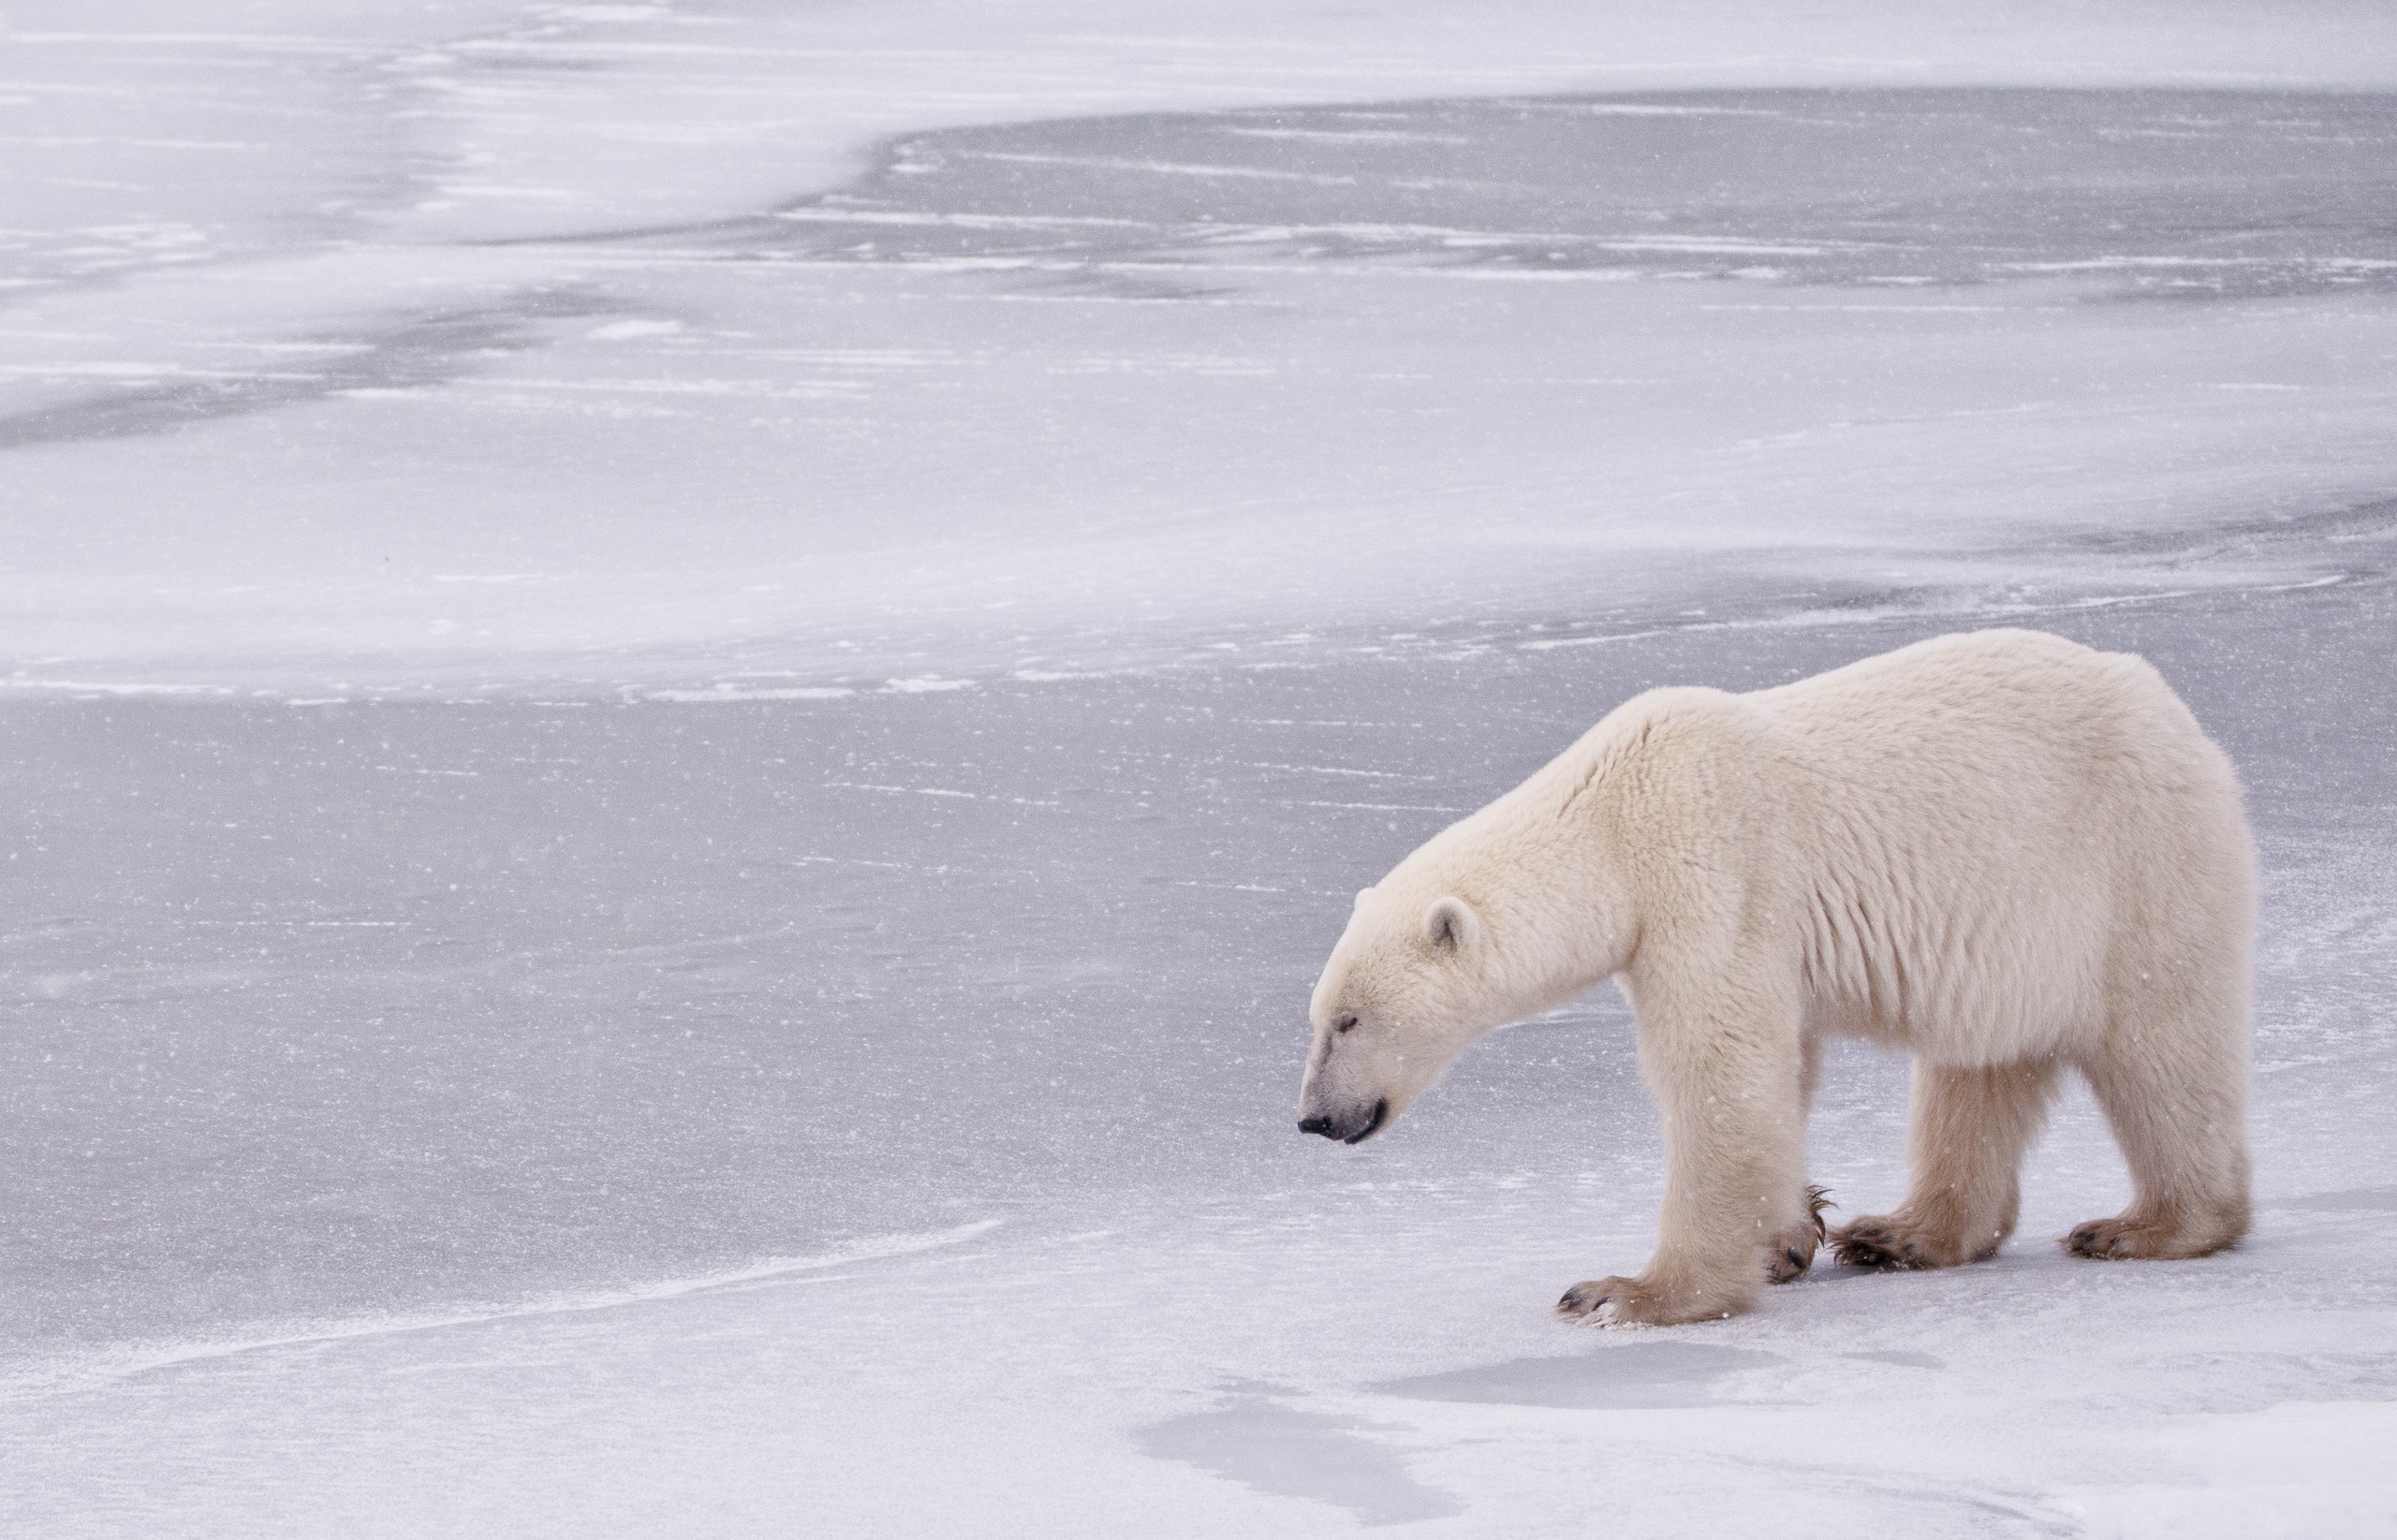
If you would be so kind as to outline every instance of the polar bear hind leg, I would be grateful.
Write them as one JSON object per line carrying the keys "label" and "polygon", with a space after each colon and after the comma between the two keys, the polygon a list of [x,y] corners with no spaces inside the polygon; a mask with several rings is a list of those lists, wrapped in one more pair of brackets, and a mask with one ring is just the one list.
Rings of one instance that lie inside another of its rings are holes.
{"label": "polar bear hind leg", "polygon": [[2042,1127],[2059,1073],[2052,1060],[2001,1066],[1958,1068],[1916,1063],[1909,1137],[1910,1192],[1902,1206],[1891,1214],[1859,1218],[1831,1234],[1836,1258],[1849,1265],[1895,1269],[1942,1268],[1981,1260],[1994,1254],[2015,1226],[2019,1210],[2019,1174],[2022,1156]]}
{"label": "polar bear hind leg", "polygon": [[2182,837],[2150,836],[2162,870],[2149,878],[2148,891],[2160,896],[2141,908],[2118,940],[2106,993],[2106,1028],[2098,1041],[2073,1056],[2110,1124],[2133,1181],[2134,1201],[2122,1214],[2077,1225],[2062,1242],[2073,1254],[2100,1259],[2163,1259],[2202,1256],[2236,1244],[2246,1232],[2250,1215],[2250,1163],[2245,1122],[2249,1066],[2253,881],[2243,830],[2194,809],[2181,820]]}
{"label": "polar bear hind leg", "polygon": [[2078,1225],[2062,1242],[2075,1255],[2106,1260],[2189,1258],[2223,1250],[2242,1239],[2249,1223],[2249,1159],[2245,1144],[2243,1090],[2245,1066],[2236,1059],[2236,1046],[2191,1041],[2178,1033],[2185,1052],[2167,1055],[2143,1050],[2155,1037],[2121,1021],[2106,1046],[2081,1065],[2106,1113],[2132,1174],[2135,1199],[2121,1215]]}

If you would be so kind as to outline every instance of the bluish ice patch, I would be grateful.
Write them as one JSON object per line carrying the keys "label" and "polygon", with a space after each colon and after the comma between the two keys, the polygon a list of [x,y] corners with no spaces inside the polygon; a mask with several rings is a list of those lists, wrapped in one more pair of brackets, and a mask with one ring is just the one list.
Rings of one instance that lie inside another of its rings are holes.
{"label": "bluish ice patch", "polygon": [[1168,1419],[1139,1430],[1136,1445],[1149,1458],[1183,1461],[1276,1496],[1295,1498],[1344,1509],[1362,1524],[1375,1527],[1451,1517],[1465,1510],[1454,1497],[1414,1480],[1398,1450],[1373,1438],[1376,1426],[1361,1419],[1298,1410],[1261,1394],[1250,1394],[1221,1409]]}
{"label": "bluish ice patch", "polygon": [[1528,1357],[1376,1383],[1371,1388],[1383,1394],[1412,1399],[1589,1409],[1668,1408],[1713,1405],[1728,1401],[1719,1383],[1729,1376],[1774,1367],[1785,1360],[1770,1353],[1702,1342],[1635,1341],[1606,1345],[1595,1351],[1569,1357]]}

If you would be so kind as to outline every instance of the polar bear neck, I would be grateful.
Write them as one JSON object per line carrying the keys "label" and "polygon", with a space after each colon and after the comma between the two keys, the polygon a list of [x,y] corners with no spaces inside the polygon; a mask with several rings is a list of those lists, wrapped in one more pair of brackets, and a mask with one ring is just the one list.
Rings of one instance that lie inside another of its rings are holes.
{"label": "polar bear neck", "polygon": [[1704,696],[1710,703],[1736,699],[1713,691],[1657,691],[1625,704],[1518,786],[1437,834],[1400,863],[1379,886],[1394,901],[1416,912],[1449,894],[1462,899],[1481,916],[1491,942],[1490,982],[1524,1015],[1547,1008],[1620,972],[1637,943],[1637,927],[1625,861],[1625,844],[1640,780],[1640,756],[1658,726],[1690,704],[1673,697]]}

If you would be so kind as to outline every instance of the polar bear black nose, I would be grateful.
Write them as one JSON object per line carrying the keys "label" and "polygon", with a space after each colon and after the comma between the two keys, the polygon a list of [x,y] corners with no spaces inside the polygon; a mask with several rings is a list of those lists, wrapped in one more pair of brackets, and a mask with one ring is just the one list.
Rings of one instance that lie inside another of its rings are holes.
{"label": "polar bear black nose", "polygon": [[1317,1135],[1327,1137],[1336,1137],[1331,1118],[1319,1114],[1300,1119],[1299,1128],[1301,1133]]}

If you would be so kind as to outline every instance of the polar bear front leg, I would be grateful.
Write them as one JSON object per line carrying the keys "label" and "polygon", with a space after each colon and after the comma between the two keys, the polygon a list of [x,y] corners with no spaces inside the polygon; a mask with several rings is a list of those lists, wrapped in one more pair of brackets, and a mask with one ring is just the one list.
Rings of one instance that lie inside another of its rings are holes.
{"label": "polar bear front leg", "polygon": [[1643,1067],[1660,1104],[1667,1153],[1667,1182],[1656,1253],[1641,1274],[1578,1283],[1558,1300],[1559,1314],[1605,1326],[1673,1325],[1741,1314],[1752,1307],[1765,1280],[1767,1244],[1800,1228],[1811,1210],[1804,1182],[1800,1043],[1794,1012],[1714,1013],[1658,1020],[1643,1010],[1640,1032]]}
{"label": "polar bear front leg", "polygon": [[[1827,1187],[1810,1184],[1805,1189],[1806,1210],[1801,1221],[1767,1239],[1766,1282],[1776,1285],[1791,1283],[1803,1276],[1830,1235],[1822,1216],[1825,1210],[1833,1207]],[[1801,1043],[1800,1113],[1801,1138],[1819,1084],[1823,1052],[1821,1037],[1810,1031]]]}

